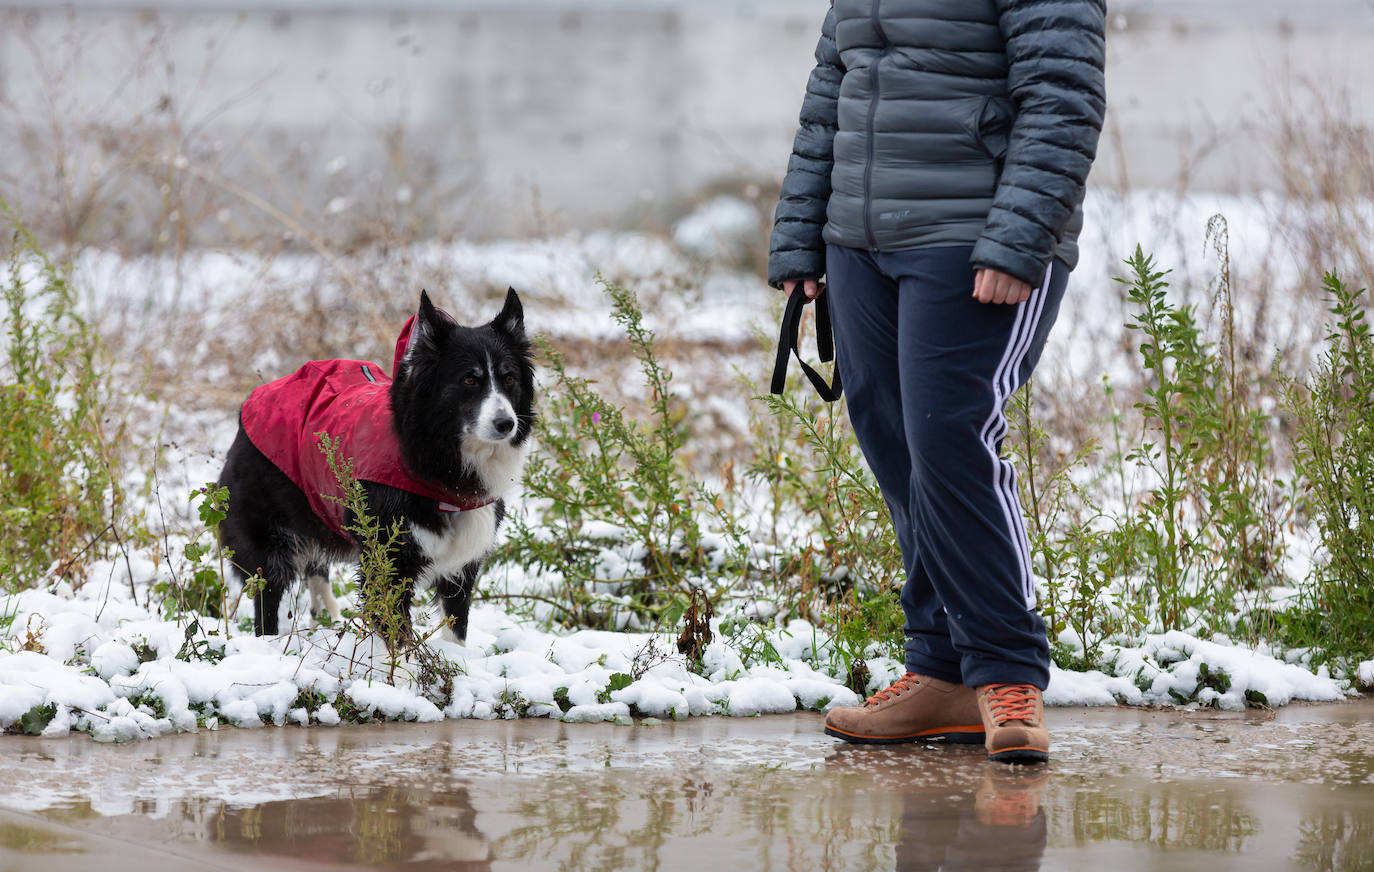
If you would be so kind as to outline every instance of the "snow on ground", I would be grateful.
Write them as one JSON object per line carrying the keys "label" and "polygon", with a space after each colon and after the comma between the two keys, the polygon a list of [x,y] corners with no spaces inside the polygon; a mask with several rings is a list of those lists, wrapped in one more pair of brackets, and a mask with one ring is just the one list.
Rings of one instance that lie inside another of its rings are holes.
{"label": "snow on ground", "polygon": [[[747,664],[719,632],[702,657],[702,674],[689,670],[670,637],[598,631],[549,632],[486,604],[475,608],[467,644],[430,643],[458,668],[450,683],[426,691],[410,678],[419,671],[407,662],[390,675],[384,649],[346,629],[303,628],[276,638],[260,638],[231,626],[227,638],[213,618],[202,621],[215,635],[198,634],[187,646],[186,622],[165,621],[129,601],[129,591],[111,575],[109,585],[89,584],[67,598],[35,590],[0,599],[0,615],[13,615],[8,635],[0,635],[0,728],[29,728],[30,713],[50,707],[32,730],[50,738],[84,730],[98,741],[123,741],[197,729],[297,724],[335,725],[349,719],[432,721],[448,718],[554,717],[573,722],[606,721],[625,723],[633,716],[680,719],[710,715],[747,716],[858,704],[861,700],[815,659],[825,637],[801,620],[769,634],[781,662]],[[1296,700],[1335,701],[1351,693],[1347,684],[1257,652],[1173,632],[1148,638],[1142,647],[1118,652],[1118,670],[1136,679],[1054,669],[1045,698],[1048,705],[1212,705],[1226,709],[1244,709],[1247,699],[1275,706]],[[897,663],[875,658],[870,692],[889,684],[901,671]],[[1206,674],[1229,676],[1225,692],[1200,686]]]}
{"label": "snow on ground", "polygon": [[1352,693],[1348,682],[1334,680],[1322,670],[1317,673],[1260,652],[1217,641],[1205,641],[1177,630],[1158,635],[1149,635],[1139,648],[1117,648],[1115,659],[1117,676],[1109,676],[1097,671],[1078,673],[1052,668],[1052,679],[1044,697],[1047,705],[1108,705],[1117,702],[1133,705],[1168,705],[1185,704],[1211,706],[1226,710],[1242,710],[1250,703],[1275,707],[1295,701],[1339,701]]}
{"label": "snow on ground", "polygon": [[[459,672],[441,686],[419,687],[414,664],[401,664],[394,674],[369,640],[350,630],[303,627],[276,639],[259,639],[235,625],[204,619],[189,640],[186,621],[168,621],[148,606],[150,585],[168,568],[136,559],[95,566],[77,593],[31,591],[0,598],[0,727],[62,736],[76,729],[108,742],[194,729],[299,724],[331,725],[374,717],[405,720],[531,716],[620,723],[631,717],[743,716],[856,704],[861,698],[841,684],[830,641],[804,621],[766,630],[777,658],[757,663],[716,633],[698,671],[689,670],[672,637],[630,632],[549,631],[487,603],[475,607],[467,644],[431,643]],[[527,294],[531,329],[587,339],[620,335],[595,278],[598,272],[649,295],[647,323],[678,338],[746,340],[766,324],[776,295],[758,278],[710,265],[709,258],[737,250],[751,230],[751,205],[718,198],[678,225],[673,241],[638,233],[599,233],[559,239],[419,247],[408,256],[398,288],[420,283],[417,276],[441,275],[452,300],[480,300],[488,288],[515,285]],[[1233,199],[1093,195],[1087,206],[1094,231],[1084,238],[1084,260],[1074,277],[1073,313],[1053,335],[1047,359],[1056,358],[1061,377],[1092,383],[1117,360],[1101,337],[1121,333],[1121,298],[1110,278],[1137,242],[1159,253],[1160,267],[1179,267],[1178,281],[1200,299],[1215,262],[1199,256],[1206,219],[1218,211],[1229,216],[1233,262],[1258,264],[1297,282],[1292,264],[1275,263],[1276,237],[1269,220],[1282,205]],[[1117,676],[1054,669],[1045,700],[1049,705],[1283,705],[1294,700],[1338,700],[1353,692],[1348,683],[1258,650],[1173,632],[1147,638],[1137,647],[1114,649]],[[242,295],[289,285],[322,269],[308,257],[279,257],[265,268],[242,257],[206,252],[175,264],[91,254],[77,268],[91,300],[120,299],[151,311],[188,310],[229,332],[254,329],[236,318]],[[195,427],[209,434],[201,452],[183,450],[164,473],[182,493],[217,469],[213,456],[232,437],[232,414],[220,428],[201,411]],[[901,664],[874,657],[869,693],[899,676]],[[154,517],[185,519],[186,507],[158,504]],[[1358,665],[1358,681],[1374,685],[1374,659]],[[690,394],[691,375],[674,382]],[[268,370],[277,364],[255,359],[250,365]]]}
{"label": "snow on ground", "polygon": [[[32,590],[0,599],[0,615],[13,616],[8,634],[0,636],[0,729],[11,727],[37,708],[52,707],[41,735],[61,736],[80,729],[99,741],[120,741],[202,728],[297,724],[335,725],[348,717],[432,722],[443,718],[560,717],[571,722],[622,721],[634,715],[678,719],[706,715],[744,716],[857,704],[859,697],[803,658],[815,633],[800,621],[774,635],[781,662],[746,667],[739,653],[717,637],[702,655],[704,675],[689,670],[669,637],[598,631],[550,633],[488,605],[474,608],[467,644],[430,643],[457,667],[457,676],[426,693],[415,680],[419,666],[402,662],[392,674],[383,647],[349,630],[306,627],[276,638],[261,638],[210,619],[200,619],[212,635],[197,633],[188,647],[187,623],[162,620],[130,602],[129,590],[109,575],[110,585],[88,584],[72,597]],[[874,664],[884,677],[897,674],[895,665]]]}

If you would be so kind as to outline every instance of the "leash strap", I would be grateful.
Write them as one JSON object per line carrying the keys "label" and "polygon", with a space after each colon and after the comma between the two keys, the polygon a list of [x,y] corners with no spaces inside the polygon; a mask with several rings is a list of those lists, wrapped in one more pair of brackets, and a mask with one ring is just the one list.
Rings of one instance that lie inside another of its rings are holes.
{"label": "leash strap", "polygon": [[[801,320],[804,307],[809,300],[799,286],[788,298],[781,326],[777,354],[770,387],[771,394],[781,395],[784,391],[789,355],[795,354],[803,372],[822,399],[833,403],[841,397],[842,384],[837,361],[833,367],[831,384],[827,385],[824,379],[802,359],[798,346]],[[823,290],[816,298],[816,340],[818,353],[821,361],[825,362],[833,360],[833,335],[826,296],[827,291]]]}

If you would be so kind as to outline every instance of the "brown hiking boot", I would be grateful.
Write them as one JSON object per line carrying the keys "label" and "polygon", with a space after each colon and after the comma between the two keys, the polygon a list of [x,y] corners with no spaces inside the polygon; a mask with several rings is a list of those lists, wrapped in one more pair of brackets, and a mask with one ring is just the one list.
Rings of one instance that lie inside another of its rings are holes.
{"label": "brown hiking boot", "polygon": [[986,736],[985,743],[990,760],[1008,763],[1031,763],[1047,761],[1050,742],[1049,733],[1044,724],[1042,695],[1040,689],[1028,684],[989,684],[975,689]]}
{"label": "brown hiking boot", "polygon": [[985,740],[976,694],[968,687],[908,672],[887,689],[874,694],[862,705],[832,709],[826,718],[825,733],[853,743],[881,744],[926,741],[942,741],[956,743],[977,743]]}

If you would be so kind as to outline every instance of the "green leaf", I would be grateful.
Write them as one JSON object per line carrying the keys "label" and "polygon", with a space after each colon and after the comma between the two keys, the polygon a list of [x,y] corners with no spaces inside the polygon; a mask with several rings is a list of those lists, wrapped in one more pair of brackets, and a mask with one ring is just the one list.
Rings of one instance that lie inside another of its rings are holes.
{"label": "green leaf", "polygon": [[228,504],[229,494],[228,489],[213,483],[208,483],[204,486],[192,492],[190,497],[192,501],[200,500],[198,511],[201,520],[204,525],[212,529],[227,517],[226,510]]}
{"label": "green leaf", "polygon": [[555,703],[564,714],[574,706],[569,699],[569,687],[559,687],[554,691],[553,698]]}
{"label": "green leaf", "polygon": [[664,609],[662,613],[662,622],[665,627],[675,627],[682,618],[686,611],[688,602],[685,597],[678,595],[673,598]]}
{"label": "green leaf", "polygon": [[40,735],[56,715],[56,707],[52,703],[44,705],[36,705],[21,716],[20,723],[24,733],[28,735]]}

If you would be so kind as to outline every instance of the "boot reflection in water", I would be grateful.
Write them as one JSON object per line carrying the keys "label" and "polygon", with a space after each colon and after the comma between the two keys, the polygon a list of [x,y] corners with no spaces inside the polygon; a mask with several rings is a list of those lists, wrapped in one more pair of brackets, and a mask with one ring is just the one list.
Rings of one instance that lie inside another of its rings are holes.
{"label": "boot reflection in water", "polygon": [[993,869],[1008,872],[1033,872],[1040,869],[1047,841],[1047,821],[1039,801],[1049,775],[1042,772],[1034,775],[987,771],[975,793],[945,792],[935,795],[928,791],[903,792],[902,838],[896,849],[896,869],[900,872],[921,872],[927,870],[986,872]]}

